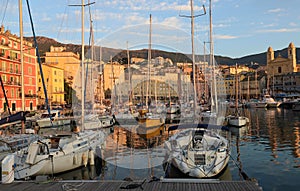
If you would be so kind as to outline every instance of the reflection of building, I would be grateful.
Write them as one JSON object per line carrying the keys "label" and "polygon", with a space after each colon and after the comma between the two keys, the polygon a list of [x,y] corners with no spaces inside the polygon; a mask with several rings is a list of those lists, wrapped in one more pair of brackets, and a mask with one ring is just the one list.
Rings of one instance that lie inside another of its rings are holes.
{"label": "reflection of building", "polygon": [[[37,77],[37,73],[36,52],[31,43],[23,40],[23,48],[24,80],[22,83],[22,75],[20,45],[20,38],[15,35],[11,34],[9,30],[5,31],[4,26],[1,26],[0,31],[0,73],[6,93],[8,100],[9,105],[12,111],[31,110],[36,110],[37,100],[36,92]],[[1,89],[0,98],[0,112],[7,111],[7,106],[4,98],[4,94]],[[24,86],[24,93],[25,99],[24,108],[22,108],[22,86]]]}
{"label": "reflection of building", "polygon": [[[42,66],[44,79],[48,97],[49,103],[51,105],[60,105],[64,104],[64,70],[60,68],[55,67],[51,65],[43,64]],[[45,104],[45,97],[41,76],[39,71],[38,73],[38,87],[39,105],[41,105]]]}

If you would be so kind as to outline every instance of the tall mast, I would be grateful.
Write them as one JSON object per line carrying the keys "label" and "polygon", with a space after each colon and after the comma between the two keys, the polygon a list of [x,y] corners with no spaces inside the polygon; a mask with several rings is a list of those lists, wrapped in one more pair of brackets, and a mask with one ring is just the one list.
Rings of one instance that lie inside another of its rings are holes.
{"label": "tall mast", "polygon": [[190,0],[191,6],[191,37],[192,53],[192,62],[193,78],[193,83],[194,97],[193,102],[194,112],[194,116],[196,112],[196,110],[195,112],[197,100],[196,89],[196,75],[195,64],[195,60],[194,43],[194,15],[193,4],[193,0]]}
{"label": "tall mast", "polygon": [[81,41],[82,39],[81,46],[82,44],[81,49],[81,84],[82,88],[81,95],[81,117],[82,131],[84,128],[84,99],[85,99],[84,95],[84,91],[85,87],[84,88],[85,83],[84,79],[85,75],[84,66],[84,56],[85,58],[84,51],[84,5],[84,0],[82,0],[81,9]]}
{"label": "tall mast", "polygon": [[214,46],[212,32],[213,28],[212,19],[212,0],[210,0],[209,7],[209,11],[210,27],[210,62],[212,65],[213,77],[212,81],[213,80],[212,88],[213,92],[212,93],[214,94],[214,98],[211,99],[214,99],[215,109],[215,113],[219,113],[218,112],[217,95],[216,84],[215,64],[215,60],[213,54],[214,56]]}
{"label": "tall mast", "polygon": [[196,113],[196,110],[197,96],[196,91],[196,80],[195,73],[196,75],[195,66],[195,61],[194,44],[194,18],[197,17],[201,16],[206,14],[206,11],[204,6],[203,4],[204,13],[199,15],[194,15],[193,2],[193,0],[190,0],[191,8],[191,15],[189,16],[181,15],[179,16],[191,18],[191,34],[192,52],[192,63],[193,85],[194,95],[193,99],[193,103],[194,117]]}
{"label": "tall mast", "polygon": [[151,68],[150,70],[151,60],[151,37],[152,33],[151,35],[152,29],[152,17],[150,13],[150,21],[149,36],[148,54],[148,74],[147,78],[146,93],[146,107],[148,110],[148,97],[150,93],[151,86],[150,83],[150,78],[151,80],[150,76]]}
{"label": "tall mast", "polygon": [[237,64],[236,62],[235,71],[235,109],[237,111],[235,111],[237,115],[238,103],[238,74],[237,70],[238,70]]}
{"label": "tall mast", "polygon": [[129,86],[129,101],[131,104],[132,100],[132,86],[131,75],[130,62],[130,58],[128,46],[128,40],[127,43],[127,60],[128,72]]}
{"label": "tall mast", "polygon": [[22,110],[25,111],[25,100],[24,83],[24,66],[23,45],[23,21],[22,4],[22,0],[19,0],[19,22],[20,38],[20,54],[21,70],[21,80],[22,84],[21,89],[22,94],[21,100],[22,98]]}
{"label": "tall mast", "polygon": [[96,3],[94,2],[90,3],[90,1],[88,4],[84,4],[84,0],[82,0],[82,1],[81,5],[68,5],[71,6],[81,6],[81,42],[82,40],[81,45],[82,45],[81,48],[81,84],[82,88],[81,95],[81,118],[82,130],[84,130],[84,110],[85,92],[85,83],[84,76],[85,78],[84,65],[84,56],[85,58],[84,51],[84,10],[85,6],[91,6],[89,5]]}

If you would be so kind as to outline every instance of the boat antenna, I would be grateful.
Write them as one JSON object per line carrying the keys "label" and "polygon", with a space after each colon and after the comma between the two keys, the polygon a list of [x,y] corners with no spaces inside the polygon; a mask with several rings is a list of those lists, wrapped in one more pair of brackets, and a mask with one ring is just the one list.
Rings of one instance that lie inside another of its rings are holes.
{"label": "boat antenna", "polygon": [[26,0],[27,4],[28,12],[30,19],[31,27],[34,39],[34,46],[36,49],[36,54],[38,61],[40,72],[41,77],[44,91],[45,98],[45,102],[48,112],[51,124],[53,127],[51,112],[50,113],[50,108],[48,100],[47,92],[44,78],[43,73],[41,61],[39,52],[38,45],[36,38],[33,22],[30,7],[29,2],[30,1]]}

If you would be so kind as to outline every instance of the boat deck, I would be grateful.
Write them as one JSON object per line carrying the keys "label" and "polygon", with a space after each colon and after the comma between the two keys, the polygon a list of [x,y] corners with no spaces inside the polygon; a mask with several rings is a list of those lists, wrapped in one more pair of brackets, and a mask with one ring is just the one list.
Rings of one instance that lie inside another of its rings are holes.
{"label": "boat deck", "polygon": [[172,191],[182,190],[189,191],[204,190],[208,190],[237,191],[261,191],[262,189],[256,182],[248,181],[227,181],[209,180],[189,179],[185,182],[182,181],[178,182],[174,180],[169,181],[168,179],[164,179],[164,181],[155,181],[151,182],[147,181],[143,184],[142,183],[142,188],[138,186],[134,186],[133,184],[138,184],[143,181],[136,181],[132,182],[124,181],[113,181],[107,180],[103,181],[95,180],[86,181],[88,180],[79,181],[81,180],[71,181],[52,181],[40,182],[16,181],[12,183],[8,184],[0,184],[0,190],[11,191],[24,191],[41,190],[45,191],[62,190],[76,190],[81,191],[91,190],[112,191],[125,189],[134,190],[145,190],[143,191],[152,190],[167,191],[174,190]]}

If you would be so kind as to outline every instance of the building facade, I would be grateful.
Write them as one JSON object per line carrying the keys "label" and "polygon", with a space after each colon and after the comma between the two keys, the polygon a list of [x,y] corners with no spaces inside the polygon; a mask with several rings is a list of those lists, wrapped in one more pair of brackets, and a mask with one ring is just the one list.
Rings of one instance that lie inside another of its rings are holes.
{"label": "building facade", "polygon": [[[47,92],[47,96],[49,105],[51,106],[62,105],[65,103],[64,100],[64,70],[60,68],[55,67],[51,65],[43,64],[42,67],[44,80]],[[39,71],[38,74],[38,90],[39,104],[40,106],[45,104],[45,95],[42,80],[40,73]]]}
{"label": "building facade", "polygon": [[298,94],[300,95],[299,69],[299,64],[297,64],[296,51],[296,49],[293,43],[291,42],[288,47],[287,50],[287,58],[285,58],[281,55],[279,54],[275,59],[274,54],[274,50],[270,47],[268,48],[267,53],[267,92],[272,95],[275,96],[279,94],[285,94],[289,95],[294,94]]}
{"label": "building facade", "polygon": [[[20,39],[17,35],[11,34],[9,30],[5,31],[4,26],[1,26],[0,31],[0,73],[8,101],[9,106],[11,109],[11,111],[36,110],[37,106],[37,72],[36,51],[33,47],[31,42],[23,41],[23,65],[21,62],[21,50]],[[0,98],[0,112],[5,112],[8,108],[5,100],[4,93],[1,89]],[[24,100],[22,100],[22,88],[24,91]]]}

